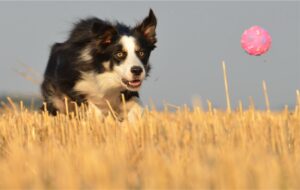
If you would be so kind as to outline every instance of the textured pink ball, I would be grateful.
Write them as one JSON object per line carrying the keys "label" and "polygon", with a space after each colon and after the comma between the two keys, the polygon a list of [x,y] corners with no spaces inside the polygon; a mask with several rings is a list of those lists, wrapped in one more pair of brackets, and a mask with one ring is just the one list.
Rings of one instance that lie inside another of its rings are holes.
{"label": "textured pink ball", "polygon": [[255,55],[256,56],[261,55],[265,53],[270,49],[271,43],[271,37],[268,32],[264,29],[258,26],[252,26],[252,27],[244,31],[241,38],[241,45],[244,50],[251,55]]}

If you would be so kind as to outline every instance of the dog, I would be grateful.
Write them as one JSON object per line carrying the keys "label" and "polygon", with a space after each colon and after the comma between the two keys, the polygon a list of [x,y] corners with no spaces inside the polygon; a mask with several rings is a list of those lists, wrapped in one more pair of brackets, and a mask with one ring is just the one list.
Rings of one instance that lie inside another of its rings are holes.
{"label": "dog", "polygon": [[94,17],[83,19],[74,24],[74,28],[70,32],[69,37],[64,43],[56,43],[52,46],[43,81],[41,85],[41,90],[44,102],[44,107],[50,114],[54,115],[67,112],[66,103],[75,102],[78,106],[87,105],[88,109],[96,111],[99,115],[106,116],[112,110],[119,115],[124,115],[125,111],[122,99],[125,99],[126,111],[128,117],[133,117],[143,108],[138,93],[143,82],[149,74],[150,69],[149,58],[151,53],[156,47],[157,38],[156,33],[157,19],[152,9],[150,9],[148,16],[135,26],[131,27],[119,22],[114,23]]}

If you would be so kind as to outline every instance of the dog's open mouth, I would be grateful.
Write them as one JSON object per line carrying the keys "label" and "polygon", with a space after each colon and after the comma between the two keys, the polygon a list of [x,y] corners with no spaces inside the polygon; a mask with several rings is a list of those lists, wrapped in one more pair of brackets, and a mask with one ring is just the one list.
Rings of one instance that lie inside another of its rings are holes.
{"label": "dog's open mouth", "polygon": [[142,81],[137,79],[135,80],[129,81],[125,79],[122,79],[122,81],[126,86],[135,89],[133,88],[137,88],[141,86],[142,82]]}

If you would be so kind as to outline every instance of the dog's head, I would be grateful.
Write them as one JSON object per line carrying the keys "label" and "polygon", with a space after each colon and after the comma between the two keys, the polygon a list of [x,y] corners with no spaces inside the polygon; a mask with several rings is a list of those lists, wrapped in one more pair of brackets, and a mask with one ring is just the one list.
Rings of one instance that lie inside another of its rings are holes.
{"label": "dog's head", "polygon": [[97,36],[97,48],[96,52],[105,71],[113,73],[117,83],[124,88],[131,91],[138,91],[143,81],[150,71],[149,58],[151,51],[155,48],[156,38],[156,31],[157,20],[152,10],[150,8],[149,14],[142,22],[131,28],[121,24],[114,25],[105,22],[101,23],[94,23],[92,27],[92,32]]}

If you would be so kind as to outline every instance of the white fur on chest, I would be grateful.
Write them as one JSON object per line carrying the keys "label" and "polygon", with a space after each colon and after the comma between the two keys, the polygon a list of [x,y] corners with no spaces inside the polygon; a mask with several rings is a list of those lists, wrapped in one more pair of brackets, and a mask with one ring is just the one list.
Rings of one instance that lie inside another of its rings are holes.
{"label": "white fur on chest", "polygon": [[104,113],[107,113],[109,109],[107,104],[107,100],[109,102],[112,107],[115,111],[119,111],[121,103],[120,93],[123,89],[124,90],[120,82],[120,79],[117,74],[116,74],[112,72],[107,72],[99,74],[98,74],[94,72],[91,72],[87,73],[83,73],[81,78],[83,78],[77,82],[74,88],[74,90],[75,90],[84,94],[85,94],[88,102],[93,104],[98,108]]}

